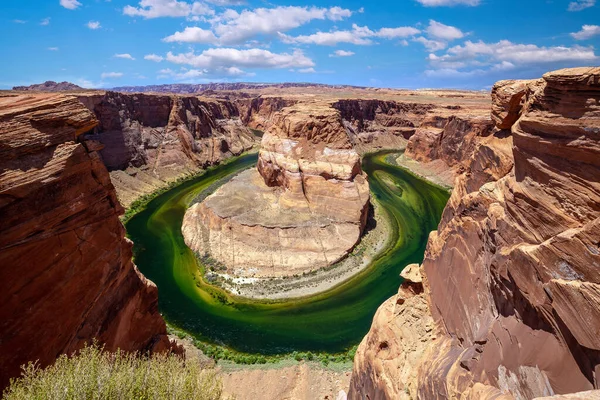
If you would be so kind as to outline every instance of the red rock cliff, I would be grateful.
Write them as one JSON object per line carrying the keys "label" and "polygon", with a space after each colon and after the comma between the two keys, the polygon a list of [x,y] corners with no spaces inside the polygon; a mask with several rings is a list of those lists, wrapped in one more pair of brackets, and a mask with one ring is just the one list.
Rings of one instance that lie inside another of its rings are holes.
{"label": "red rock cliff", "polygon": [[[487,144],[482,154],[481,140],[468,160],[460,160],[467,169],[460,177],[437,231],[431,235],[422,267],[424,294],[402,292],[381,307],[369,333],[359,348],[350,393],[352,399],[402,398],[523,399],[597,389],[600,367],[600,68],[580,68],[547,73],[541,81],[523,82],[501,82],[494,90],[493,119],[499,129],[511,126],[511,138],[514,167],[506,173],[507,160],[501,146]],[[422,322],[432,317],[432,329],[416,326],[424,331],[417,338],[406,322],[409,315],[417,315]],[[401,373],[408,368],[412,373],[409,377]],[[493,136],[504,137],[500,131]],[[405,351],[401,358],[398,349]]]}
{"label": "red rock cliff", "polygon": [[71,353],[95,338],[110,350],[120,348],[128,351],[163,350],[169,346],[165,324],[158,311],[156,286],[142,276],[132,262],[131,244],[125,237],[125,231],[118,217],[123,212],[98,151],[102,147],[96,142],[79,142],[81,135],[94,128],[98,120],[73,96],[53,95],[25,95],[0,98],[0,304],[0,387],[4,386],[10,377],[18,376],[20,364],[39,359],[41,367],[52,363],[60,353]]}
{"label": "red rock cliff", "polygon": [[253,147],[257,139],[241,120],[238,109],[233,103],[225,100],[204,99],[194,96],[184,96],[160,94],[126,94],[114,92],[78,93],[78,99],[94,113],[99,122],[96,128],[87,136],[102,143],[105,147],[101,152],[104,162],[111,173],[111,179],[116,188],[121,203],[127,206],[139,196],[153,191],[168,182],[207,166],[218,163]]}

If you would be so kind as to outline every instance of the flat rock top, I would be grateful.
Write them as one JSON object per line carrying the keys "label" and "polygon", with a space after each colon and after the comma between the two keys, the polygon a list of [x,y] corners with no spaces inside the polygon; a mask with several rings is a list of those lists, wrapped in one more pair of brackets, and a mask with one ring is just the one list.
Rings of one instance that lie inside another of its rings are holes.
{"label": "flat rock top", "polygon": [[203,205],[211,209],[217,215],[222,218],[232,218],[242,225],[253,226],[258,225],[268,227],[289,228],[303,226],[326,226],[335,221],[333,217],[325,215],[315,209],[311,209],[307,200],[294,195],[292,199],[289,193],[280,188],[267,186],[255,168],[242,172],[225,185],[218,189],[215,193],[204,200]]}
{"label": "flat rock top", "polygon": [[4,96],[0,96],[0,116],[5,116],[10,115],[34,108],[45,105],[57,104],[67,99],[64,95],[58,94],[48,93],[46,94],[8,95]]}

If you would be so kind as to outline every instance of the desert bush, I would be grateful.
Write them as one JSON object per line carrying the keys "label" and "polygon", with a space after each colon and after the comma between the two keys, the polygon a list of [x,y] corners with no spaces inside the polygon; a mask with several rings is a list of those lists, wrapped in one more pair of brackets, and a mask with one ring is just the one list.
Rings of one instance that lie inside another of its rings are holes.
{"label": "desert bush", "polygon": [[90,399],[168,399],[177,400],[192,399],[213,400],[222,399],[222,382],[213,369],[203,369],[197,361],[186,361],[174,355],[157,355],[146,357],[119,351],[115,353],[105,352],[99,346],[87,346],[72,357],[60,356],[53,365],[43,369],[33,362],[23,366],[23,373],[20,378],[11,380],[11,385],[4,391],[3,398],[9,400],[34,399],[46,399],[50,400],[61,399],[77,400]]}

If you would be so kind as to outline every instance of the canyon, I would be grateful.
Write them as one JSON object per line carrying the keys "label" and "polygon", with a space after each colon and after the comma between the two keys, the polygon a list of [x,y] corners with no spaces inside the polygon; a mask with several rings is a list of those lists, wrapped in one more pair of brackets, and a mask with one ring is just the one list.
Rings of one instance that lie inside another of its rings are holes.
{"label": "canyon", "polygon": [[[183,220],[183,235],[191,250],[210,257],[238,276],[278,277],[318,270],[346,257],[360,241],[367,221],[370,193],[360,160],[373,151],[406,149],[392,161],[453,191],[436,230],[430,234],[422,263],[406,266],[398,293],[381,305],[355,356],[348,399],[531,399],[596,389],[600,346],[600,276],[600,67],[553,71],[534,81],[499,81],[489,93],[431,90],[409,91],[314,85],[251,85],[177,88],[180,94],[103,91],[83,90],[65,94],[10,92],[0,94],[0,266],[3,309],[0,314],[1,387],[28,361],[39,359],[42,366],[96,338],[110,350],[183,352],[166,334],[166,326],[159,312],[157,288],[138,271],[119,215],[139,198],[246,151],[259,149],[257,167],[240,173],[189,208]],[[254,373],[227,380],[257,386],[265,374]]]}
{"label": "canyon", "polygon": [[358,242],[366,224],[369,196],[368,183],[360,167],[360,157],[351,145],[338,112],[326,104],[299,103],[277,112],[262,138],[257,168],[241,173],[202,202],[190,207],[184,219],[182,228],[187,245],[197,253],[211,257],[227,267],[227,271],[237,276],[276,276],[300,274],[331,265],[345,256]]}

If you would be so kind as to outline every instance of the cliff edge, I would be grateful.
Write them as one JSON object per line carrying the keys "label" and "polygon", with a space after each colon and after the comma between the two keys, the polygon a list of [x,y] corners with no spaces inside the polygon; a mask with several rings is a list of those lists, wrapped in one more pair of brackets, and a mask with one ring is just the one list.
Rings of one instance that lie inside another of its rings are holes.
{"label": "cliff edge", "polygon": [[98,122],[92,113],[74,97],[55,94],[39,94],[0,97],[0,263],[0,355],[0,387],[4,387],[10,378],[19,375],[21,364],[37,359],[42,367],[52,363],[58,355],[75,351],[95,339],[109,350],[144,351],[163,351],[170,347],[165,324],[158,311],[156,286],[141,275],[132,261],[131,242],[125,238],[125,230],[118,217],[124,211],[118,202],[107,171],[98,152],[103,147],[97,142],[80,140],[83,134],[93,129]]}
{"label": "cliff edge", "polygon": [[[500,81],[493,90],[493,120],[496,126],[489,135],[475,135],[474,150],[455,156],[464,168],[436,232],[431,233],[423,264],[419,267],[424,291],[401,292],[382,306],[357,353],[349,398],[354,399],[418,398],[423,399],[525,399],[597,389],[600,366],[600,109],[600,68],[578,68],[547,73],[540,81]],[[444,155],[443,142],[434,140],[428,148]],[[414,327],[410,320],[421,321]]]}

